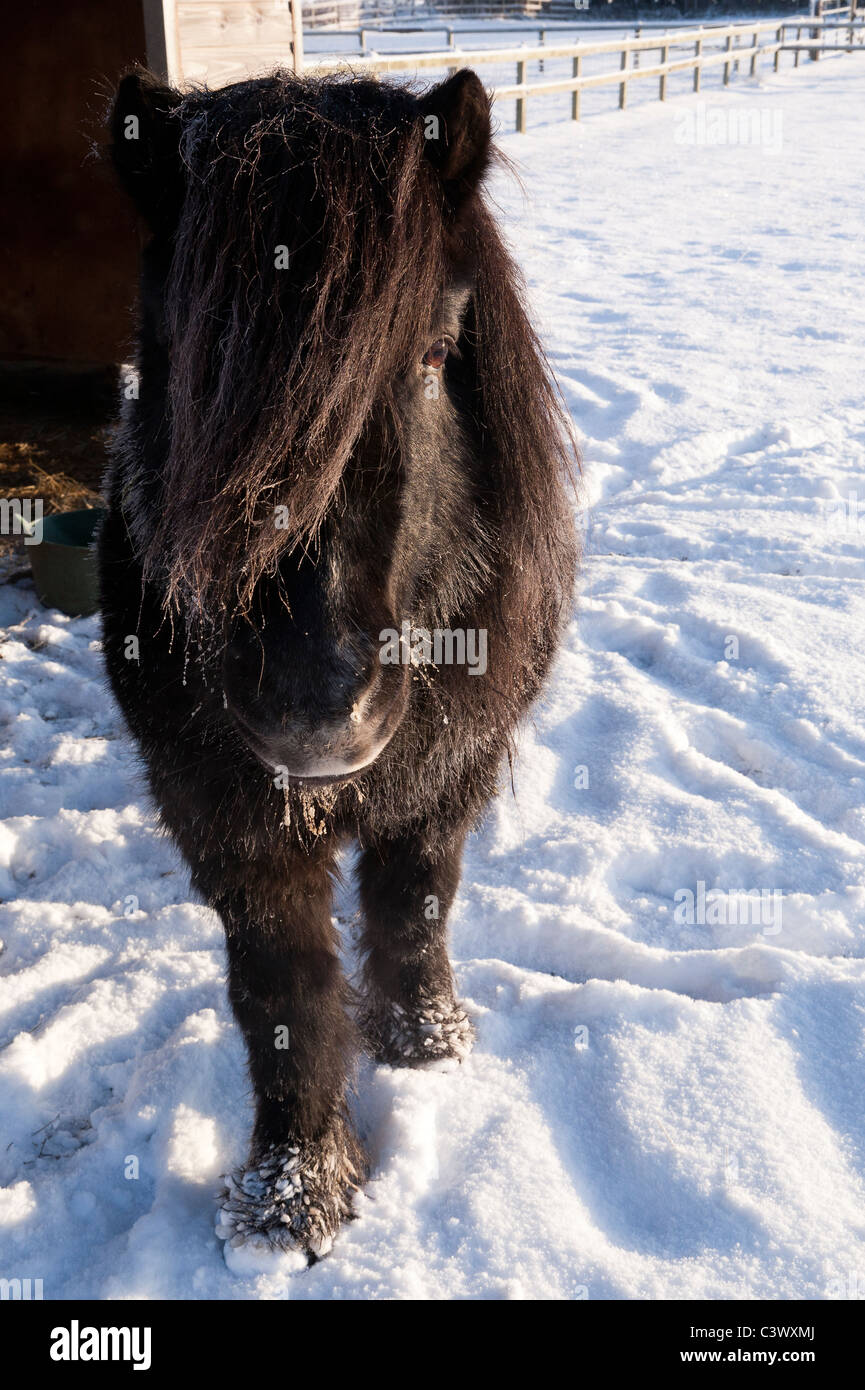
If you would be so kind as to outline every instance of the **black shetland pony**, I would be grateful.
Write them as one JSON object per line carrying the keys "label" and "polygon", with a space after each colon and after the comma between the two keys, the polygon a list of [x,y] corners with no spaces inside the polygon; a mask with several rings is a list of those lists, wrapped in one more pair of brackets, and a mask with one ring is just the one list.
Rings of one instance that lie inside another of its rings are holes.
{"label": "black shetland pony", "polygon": [[[214,91],[177,92],[141,72],[122,79],[111,115],[111,159],[144,224],[136,368],[116,440],[99,555],[106,660],[114,690],[143,755],[162,822],[187,860],[194,885],[225,923],[231,1004],[246,1040],[257,1111],[248,1166],[229,1177],[217,1232],[232,1241],[325,1253],[366,1170],[345,1102],[352,1060],[361,1042],[383,1063],[411,1066],[468,1052],[473,1030],[455,994],[445,934],[466,835],[493,795],[517,722],[540,689],[569,609],[576,549],[565,488],[572,443],[541,351],[521,303],[518,277],[479,191],[491,156],[490,103],[476,74],[463,70],[421,97],[402,87],[343,77],[305,80],[281,73]],[[365,966],[356,1007],[340,967],[330,904],[337,848],[348,839],[357,843]]]}

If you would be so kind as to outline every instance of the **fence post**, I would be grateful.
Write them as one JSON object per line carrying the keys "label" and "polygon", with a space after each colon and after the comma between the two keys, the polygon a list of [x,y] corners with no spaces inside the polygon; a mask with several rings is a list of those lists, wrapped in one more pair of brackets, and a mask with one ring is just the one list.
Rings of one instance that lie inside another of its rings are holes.
{"label": "fence post", "polygon": [[[723,67],[723,85],[729,85],[730,73],[730,61],[728,58]],[[726,52],[729,54],[732,48],[732,35],[728,34],[726,41]]]}
{"label": "fence post", "polygon": [[[638,69],[640,65],[640,50],[635,50],[633,56],[634,58],[633,67]],[[637,39],[641,39],[641,25],[636,25],[634,37]]]}
{"label": "fence post", "polygon": [[[815,18],[822,19],[823,15],[823,0],[817,0],[815,11]],[[811,29],[811,35],[812,39],[822,41],[822,30],[816,29]],[[820,54],[817,49],[812,49],[809,53],[810,59],[815,62],[819,60]]]}
{"label": "fence post", "polygon": [[[545,29],[539,29],[539,46],[544,46],[546,39],[546,33]],[[541,58],[538,65],[540,74],[544,72],[544,60]]]}
{"label": "fence post", "polygon": [[304,64],[301,0],[290,0],[292,31],[292,50],[293,70],[295,74],[302,75]]}
{"label": "fence post", "polygon": [[[575,88],[572,93],[571,113],[573,120],[579,121],[580,117],[580,88]],[[573,59],[573,76],[575,79],[580,77],[581,63],[581,59],[580,55],[576,55]]]}
{"label": "fence post", "polygon": [[[626,107],[627,95],[627,82],[624,80],[619,83],[619,109],[623,111]],[[621,55],[620,69],[623,73],[627,70],[628,62],[628,49],[623,49]]]}
{"label": "fence post", "polygon": [[[794,57],[794,67],[798,67],[801,55],[799,50],[797,47]],[[796,40],[797,44],[801,42],[802,29],[799,25],[796,32]]]}
{"label": "fence post", "polygon": [[697,39],[695,45],[695,60],[693,89],[695,93],[700,93],[701,74],[702,39]]}
{"label": "fence post", "polygon": [[757,57],[760,39],[760,33],[756,28],[751,36],[753,44],[753,51],[751,57],[750,75],[754,76],[756,72],[756,67]]}
{"label": "fence post", "polygon": [[783,42],[783,28],[781,26],[776,32],[776,44],[779,45],[775,50],[773,69],[776,73],[779,69],[780,57],[780,44]]}
{"label": "fence post", "polygon": [[[659,82],[659,99],[663,102],[666,98],[667,73],[662,73]],[[669,49],[666,45],[661,48],[661,60],[663,66],[667,64],[669,53]]]}
{"label": "fence post", "polygon": [[[516,129],[518,133],[526,133],[527,124],[526,121],[526,99],[523,97],[518,97],[516,101]],[[519,61],[516,68],[517,82],[518,85],[524,85],[526,80],[526,65],[525,61]]]}

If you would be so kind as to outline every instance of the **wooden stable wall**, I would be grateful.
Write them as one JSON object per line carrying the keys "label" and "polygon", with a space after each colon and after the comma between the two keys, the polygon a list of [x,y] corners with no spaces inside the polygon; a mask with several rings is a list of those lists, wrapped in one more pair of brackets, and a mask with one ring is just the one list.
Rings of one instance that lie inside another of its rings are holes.
{"label": "wooden stable wall", "polygon": [[278,66],[291,67],[293,62],[292,36],[293,32],[289,0],[162,0],[167,24],[173,23],[175,75],[186,81],[207,81],[212,87],[271,70]]}
{"label": "wooden stable wall", "polygon": [[142,0],[89,0],[81,5],[64,0],[23,0],[4,8],[2,78],[0,82],[0,129],[4,133],[0,161],[0,205],[3,209],[0,237],[0,358],[39,359],[77,363],[108,363],[118,361],[129,335],[129,308],[135,293],[137,239],[134,218],[104,169],[87,157],[91,142],[101,137],[101,123],[111,88],[122,68],[146,58]]}

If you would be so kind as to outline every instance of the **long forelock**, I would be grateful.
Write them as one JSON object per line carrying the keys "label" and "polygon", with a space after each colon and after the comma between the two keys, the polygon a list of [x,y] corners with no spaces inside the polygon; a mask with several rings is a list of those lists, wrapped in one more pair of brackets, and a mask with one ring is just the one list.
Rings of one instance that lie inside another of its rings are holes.
{"label": "long forelock", "polygon": [[187,190],[166,291],[167,333],[172,352],[169,386],[169,441],[159,519],[144,557],[146,574],[162,582],[167,603],[208,612],[248,607],[260,579],[275,572],[285,550],[308,541],[321,523],[357,442],[376,410],[386,409],[394,383],[414,359],[445,287],[447,269],[440,190],[425,155],[417,102],[403,89],[343,79],[300,82],[288,74],[211,93],[191,93],[178,108]]}

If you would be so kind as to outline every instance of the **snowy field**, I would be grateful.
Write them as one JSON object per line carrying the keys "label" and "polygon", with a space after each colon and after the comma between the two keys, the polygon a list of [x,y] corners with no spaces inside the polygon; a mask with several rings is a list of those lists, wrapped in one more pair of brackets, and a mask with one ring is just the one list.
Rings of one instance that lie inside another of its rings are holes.
{"label": "snowy field", "polygon": [[[371,1183],[330,1257],[307,1272],[285,1265],[257,1277],[230,1271],[212,1226],[218,1175],[242,1158],[251,1120],[241,1043],[226,1006],[220,924],[192,898],[185,870],[156,829],[133,750],[100,673],[98,620],[70,621],[39,608],[30,585],[1,588],[0,900],[2,1036],[0,1063],[0,1276],[43,1278],[45,1298],[827,1298],[865,1295],[865,519],[865,268],[861,258],[865,54],[739,81],[733,89],[503,136],[525,186],[497,174],[494,195],[526,272],[546,343],[584,442],[585,555],[578,607],[551,689],[523,739],[514,797],[504,793],[471,843],[453,923],[453,957],[479,1035],[473,1056],[457,1071],[419,1073],[362,1065],[355,1107],[374,1162]],[[706,143],[730,112],[759,114],[760,143]],[[767,894],[756,915],[737,891]]]}

